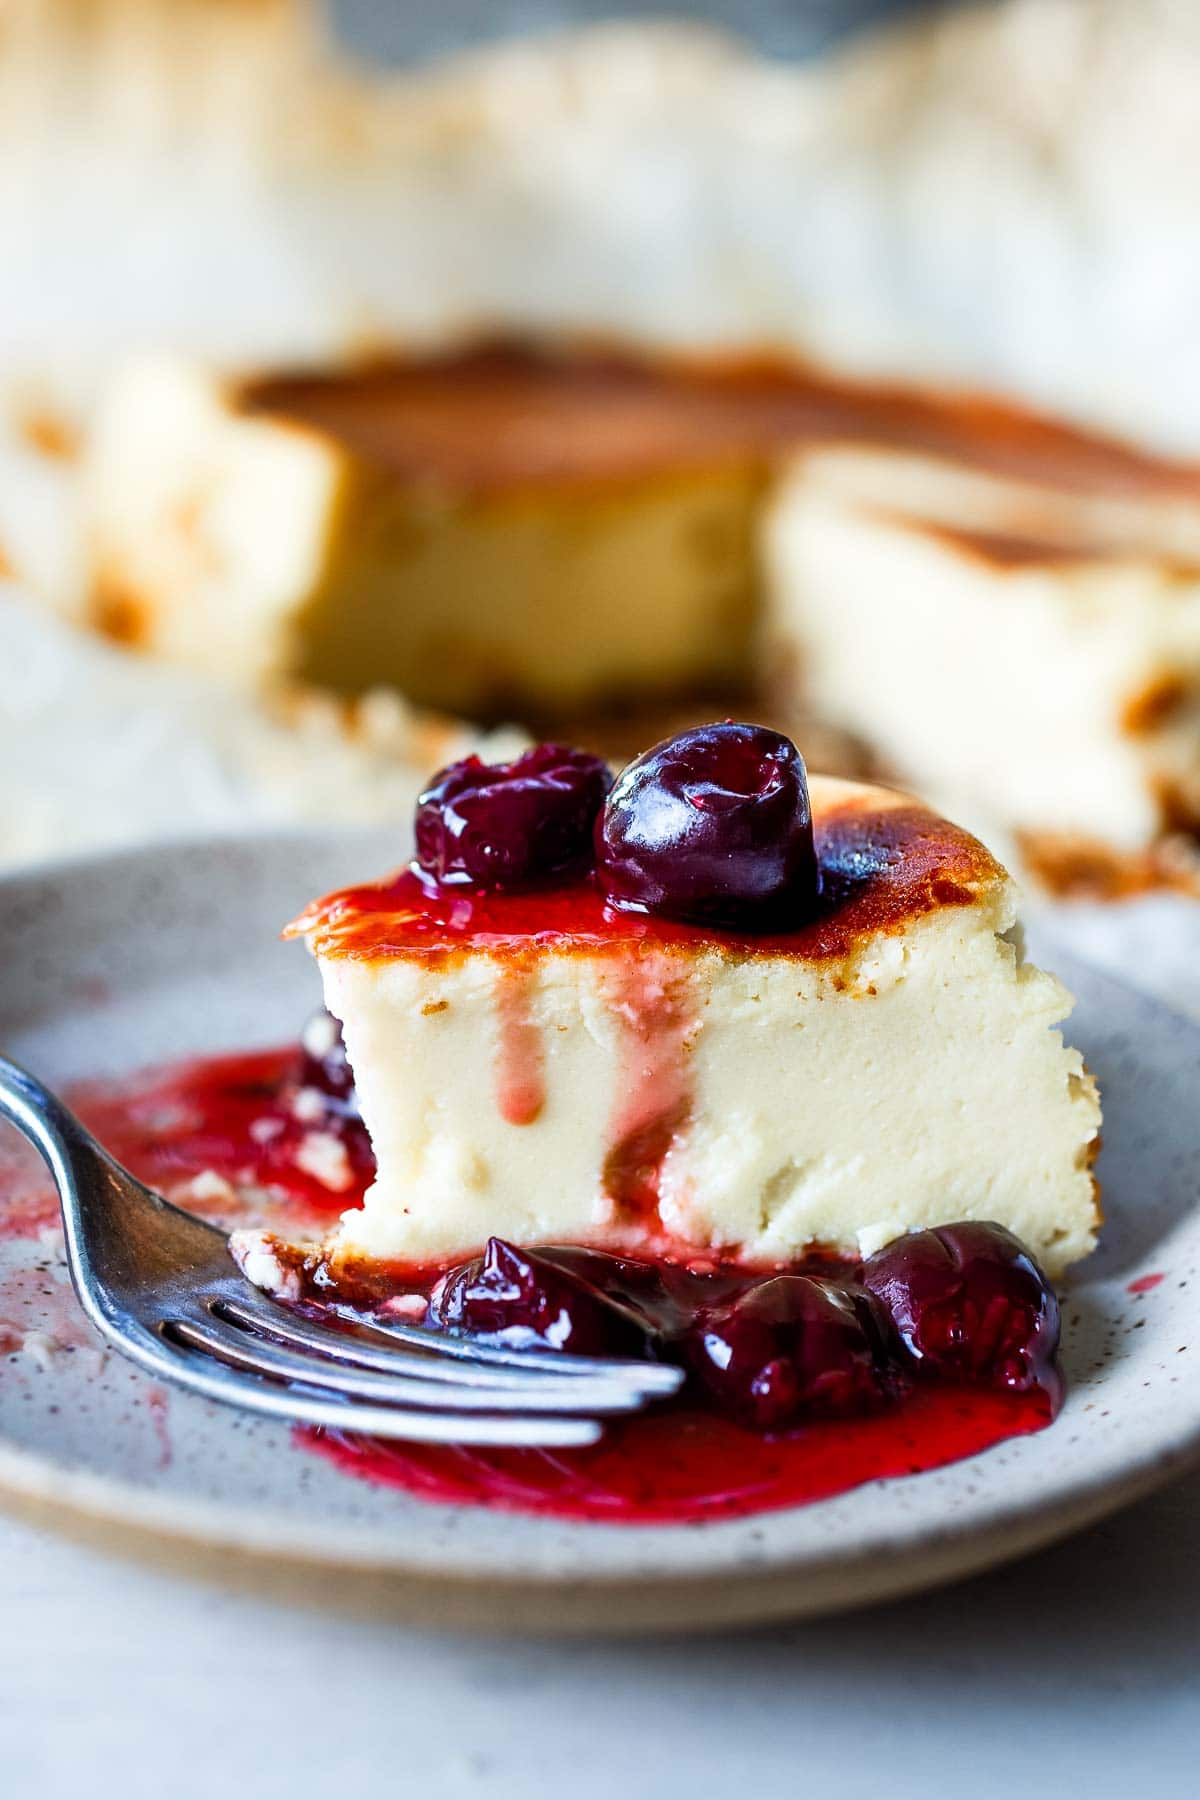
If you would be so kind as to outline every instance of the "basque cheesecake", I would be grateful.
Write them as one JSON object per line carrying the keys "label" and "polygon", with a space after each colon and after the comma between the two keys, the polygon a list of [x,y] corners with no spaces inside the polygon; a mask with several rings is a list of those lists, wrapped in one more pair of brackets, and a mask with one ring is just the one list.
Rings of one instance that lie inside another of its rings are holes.
{"label": "basque cheesecake", "polygon": [[[951,451],[979,434],[971,408],[947,396],[849,385],[775,356],[688,356],[551,338],[491,338],[345,370],[269,374],[229,381],[175,358],[139,358],[113,383],[93,436],[86,469],[91,622],[123,642],[245,681],[297,678],[351,693],[386,681],[417,702],[485,717],[569,718],[605,707],[739,693],[761,674],[760,532],[765,503],[778,467],[800,444],[845,433]],[[1056,429],[999,408],[997,432],[1055,438]]]}
{"label": "basque cheesecake", "polygon": [[[1023,959],[1010,878],[978,841],[902,793],[815,777],[809,798],[796,752],[773,732],[729,725],[686,734],[636,760],[605,801],[608,778],[595,759],[545,746],[498,770],[470,758],[437,778],[418,810],[418,862],[393,877],[320,900],[294,924],[319,962],[328,1009],[340,1023],[378,1170],[361,1208],[346,1213],[325,1252],[335,1272],[379,1264],[426,1265],[476,1251],[494,1235],[521,1244],[572,1243],[628,1254],[786,1265],[816,1250],[861,1259],[904,1234],[957,1221],[989,1221],[1013,1232],[1053,1275],[1092,1248],[1099,1216],[1091,1167],[1101,1118],[1093,1079],[1056,1029],[1073,1004],[1062,984]],[[589,822],[601,804],[593,862]]]}
{"label": "basque cheesecake", "polygon": [[682,357],[571,342],[489,340],[343,372],[271,375],[225,382],[177,360],[143,360],[115,385],[89,455],[91,619],[125,643],[255,683],[297,678],[348,693],[387,683],[414,700],[478,717],[594,722],[598,713],[760,695],[783,719],[817,718],[850,735],[838,768],[887,770],[986,826],[1015,832],[1048,873],[1088,843],[1127,858],[1200,823],[1200,471],[980,396],[852,384],[776,358]]}

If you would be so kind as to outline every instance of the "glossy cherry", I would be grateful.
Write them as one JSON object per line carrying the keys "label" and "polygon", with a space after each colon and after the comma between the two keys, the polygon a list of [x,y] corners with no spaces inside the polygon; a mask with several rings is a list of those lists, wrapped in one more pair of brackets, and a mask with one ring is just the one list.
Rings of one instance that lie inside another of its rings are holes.
{"label": "glossy cherry", "polygon": [[919,1370],[945,1378],[1023,1391],[1051,1384],[1060,1331],[1060,1309],[1052,1287],[1030,1255],[1006,1228],[989,1223],[963,1223],[910,1234],[874,1254],[862,1267],[861,1282],[886,1307],[902,1345]]}
{"label": "glossy cherry", "polygon": [[598,880],[612,904],[693,922],[751,930],[784,930],[803,924],[813,913],[818,893],[818,877],[806,772],[798,749],[787,737],[766,728],[729,721],[688,730],[650,749],[627,766],[611,791],[595,828]]}
{"label": "glossy cherry", "polygon": [[442,770],[418,799],[416,817],[416,861],[419,869],[442,885],[495,889],[519,888],[563,874],[584,872],[590,864],[593,827],[612,780],[607,764],[588,753],[552,744],[540,744],[507,763],[487,764],[473,755]]}
{"label": "glossy cherry", "polygon": [[810,1417],[853,1415],[879,1403],[883,1395],[883,1333],[872,1316],[873,1302],[865,1295],[809,1276],[785,1274],[758,1281],[724,1304],[701,1313],[685,1345],[688,1363],[724,1409],[742,1422],[760,1430],[783,1430]]}
{"label": "glossy cherry", "polygon": [[560,1266],[544,1256],[492,1236],[480,1257],[452,1272],[430,1304],[430,1323],[500,1339],[514,1346],[545,1346],[573,1354],[608,1356],[645,1356],[647,1337],[635,1318],[592,1285],[585,1277]]}

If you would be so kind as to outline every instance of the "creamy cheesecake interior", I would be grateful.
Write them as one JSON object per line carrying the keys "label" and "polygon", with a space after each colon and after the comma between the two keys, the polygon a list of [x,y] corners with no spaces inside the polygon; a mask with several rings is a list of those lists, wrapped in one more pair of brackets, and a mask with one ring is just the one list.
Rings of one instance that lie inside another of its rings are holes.
{"label": "creamy cheesecake interior", "polygon": [[421,1262],[475,1251],[491,1233],[528,1243],[566,1241],[681,1253],[700,1250],[771,1264],[820,1246],[863,1255],[907,1230],[962,1219],[994,1220],[1011,1228],[1053,1274],[1091,1248],[1098,1220],[1091,1164],[1100,1123],[1096,1090],[1080,1059],[1055,1028],[1072,1007],[1063,985],[1022,958],[1009,877],[977,841],[898,793],[819,778],[811,788],[824,890],[820,913],[797,931],[762,939],[609,913],[590,884],[514,896],[432,898],[412,874],[328,898],[297,922],[319,962],[329,1008],[341,1021],[379,1171],[362,1209],[346,1214],[331,1248],[335,1261]]}

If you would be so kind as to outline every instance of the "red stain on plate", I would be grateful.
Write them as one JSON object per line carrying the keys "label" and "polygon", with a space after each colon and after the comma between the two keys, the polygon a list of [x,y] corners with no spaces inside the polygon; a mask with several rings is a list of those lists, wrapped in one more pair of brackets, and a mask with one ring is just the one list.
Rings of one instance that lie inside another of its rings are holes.
{"label": "red stain on plate", "polygon": [[380,1486],[394,1487],[420,1500],[611,1524],[691,1523],[734,1518],[826,1499],[872,1481],[915,1474],[980,1454],[998,1443],[1045,1428],[1054,1415],[1048,1396],[933,1386],[915,1389],[898,1407],[867,1418],[823,1422],[778,1437],[760,1436],[716,1415],[680,1408],[614,1425],[597,1445],[581,1450],[497,1450],[386,1441],[298,1427],[294,1439],[347,1474]]}

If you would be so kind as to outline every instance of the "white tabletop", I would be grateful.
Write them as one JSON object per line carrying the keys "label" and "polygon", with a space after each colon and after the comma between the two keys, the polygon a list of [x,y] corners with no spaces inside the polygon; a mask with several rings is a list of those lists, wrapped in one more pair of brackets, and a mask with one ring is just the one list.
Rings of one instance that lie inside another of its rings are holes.
{"label": "white tabletop", "polygon": [[9,1521],[0,1521],[0,1791],[6,1799],[197,1800],[239,1793],[252,1800],[348,1795],[515,1800],[700,1800],[719,1793],[754,1800],[949,1800],[1011,1800],[1058,1793],[1093,1800],[1200,1794],[1200,1475],[1055,1549],[968,1584],[851,1617],[722,1638],[629,1643],[516,1642],[431,1635],[390,1623],[318,1614],[150,1572]]}

